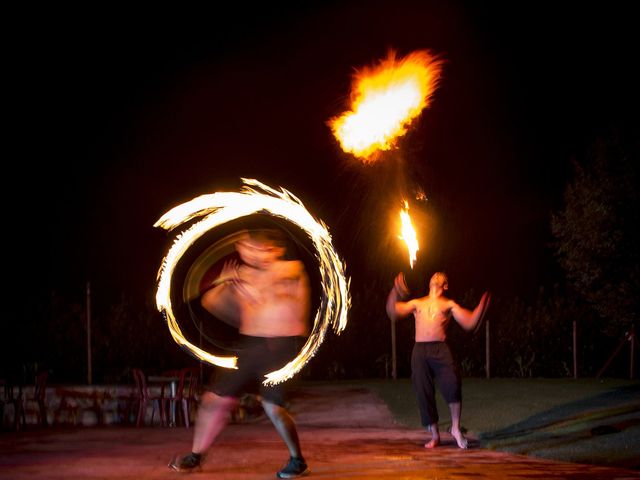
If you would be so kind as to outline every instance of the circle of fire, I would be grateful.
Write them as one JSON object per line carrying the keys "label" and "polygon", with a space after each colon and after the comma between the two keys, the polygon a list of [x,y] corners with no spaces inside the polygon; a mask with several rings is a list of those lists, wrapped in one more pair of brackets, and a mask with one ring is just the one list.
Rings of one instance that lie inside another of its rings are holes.
{"label": "circle of fire", "polygon": [[158,287],[156,295],[156,307],[164,315],[172,337],[178,344],[187,349],[198,358],[210,364],[226,368],[236,368],[237,357],[218,357],[190,343],[181,332],[171,305],[171,277],[180,259],[194,242],[208,231],[227,222],[256,213],[264,213],[285,219],[301,228],[310,238],[316,251],[323,293],[319,307],[315,315],[312,331],[297,357],[280,369],[265,375],[264,384],[275,384],[291,378],[314,356],[323,340],[330,325],[338,335],[346,327],[348,310],[350,306],[349,281],[345,276],[343,263],[333,248],[328,230],[324,223],[315,219],[306,209],[300,200],[285,189],[275,190],[256,180],[243,178],[244,187],[238,192],[219,192],[200,196],[175,207],[161,217],[153,226],[170,230],[196,217],[204,217],[178,235],[162,262],[158,275]]}

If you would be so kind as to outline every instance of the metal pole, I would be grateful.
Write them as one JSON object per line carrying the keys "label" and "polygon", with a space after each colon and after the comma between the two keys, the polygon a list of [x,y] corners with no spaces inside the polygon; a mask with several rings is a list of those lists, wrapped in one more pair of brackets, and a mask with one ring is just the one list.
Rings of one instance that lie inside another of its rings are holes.
{"label": "metal pole", "polygon": [[631,326],[630,345],[630,379],[633,380],[634,378],[634,374],[635,352],[635,326]]}
{"label": "metal pole", "polygon": [[[199,375],[200,385],[202,385],[204,380],[203,363],[202,359],[201,361],[200,359],[199,366]],[[202,326],[202,320],[200,320],[199,323],[199,348],[201,349],[203,348],[202,341],[203,336],[202,333],[203,324]]]}
{"label": "metal pole", "polygon": [[88,385],[92,385],[92,362],[91,339],[91,291],[90,282],[88,281],[86,285],[86,306],[87,328],[87,338],[86,336],[87,344],[87,381]]}
{"label": "metal pole", "polygon": [[394,320],[391,320],[391,332],[392,354],[392,377],[394,380],[397,379],[397,372],[396,349],[396,325]]}
{"label": "metal pole", "polygon": [[577,362],[577,323],[574,319],[573,324],[573,373],[574,379],[578,379],[577,369],[578,371]]}
{"label": "metal pole", "polygon": [[486,319],[485,326],[485,332],[486,354],[485,365],[486,373],[486,378],[489,379],[490,377],[490,325],[490,321]]}

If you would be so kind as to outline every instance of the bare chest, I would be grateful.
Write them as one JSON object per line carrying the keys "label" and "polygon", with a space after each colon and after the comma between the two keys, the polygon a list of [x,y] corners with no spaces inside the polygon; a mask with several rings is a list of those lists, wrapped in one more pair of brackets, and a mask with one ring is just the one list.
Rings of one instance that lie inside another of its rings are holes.
{"label": "bare chest", "polygon": [[414,313],[417,327],[432,329],[442,329],[446,327],[451,317],[450,310],[445,302],[427,299],[427,300],[416,302],[416,308]]}

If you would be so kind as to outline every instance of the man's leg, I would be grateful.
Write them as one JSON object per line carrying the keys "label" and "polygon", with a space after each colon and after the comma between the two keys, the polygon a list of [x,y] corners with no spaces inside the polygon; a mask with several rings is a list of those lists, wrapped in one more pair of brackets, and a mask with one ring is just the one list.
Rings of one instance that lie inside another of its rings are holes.
{"label": "man's leg", "polygon": [[180,472],[192,471],[200,468],[202,457],[228,423],[231,410],[237,405],[238,399],[234,397],[222,397],[208,391],[203,393],[198,409],[196,419],[191,453],[181,457],[177,456],[173,458],[169,464],[169,467]]}
{"label": "man's leg", "polygon": [[429,425],[428,428],[431,433],[431,440],[426,443],[425,443],[424,447],[429,449],[437,447],[440,443],[440,439],[439,428],[437,423],[436,423]]}
{"label": "man's leg", "polygon": [[290,453],[290,458],[288,464],[276,474],[280,478],[293,478],[309,474],[309,470],[302,454],[298,435],[294,420],[285,408],[270,402],[263,399],[262,404],[265,412],[272,422],[277,431],[284,441]]}
{"label": "man's leg", "polygon": [[238,403],[238,399],[234,397],[225,397],[219,396],[211,392],[205,392],[202,396],[196,418],[192,448],[193,452],[199,454],[206,452],[229,422],[230,413]]}
{"label": "man's leg", "polygon": [[277,431],[284,441],[289,451],[291,457],[298,458],[302,458],[302,454],[296,427],[292,417],[285,408],[273,403],[263,400],[262,404],[265,412],[275,427]]}
{"label": "man's leg", "polygon": [[459,370],[452,356],[448,345],[443,343],[439,345],[437,356],[434,356],[432,364],[434,368],[436,379],[441,388],[443,396],[447,402],[449,406],[451,418],[451,433],[455,440],[459,448],[465,449],[469,446],[467,441],[460,429],[461,407],[461,378]]}
{"label": "man's leg", "polygon": [[435,396],[435,386],[432,372],[427,357],[427,350],[432,347],[426,344],[416,343],[413,348],[411,361],[412,373],[412,384],[417,398],[422,425],[431,432],[431,440],[425,444],[425,448],[434,448],[439,444],[440,438],[438,424],[438,415]]}
{"label": "man's leg", "polygon": [[461,407],[461,402],[456,402],[452,403],[449,403],[449,407],[451,416],[451,433],[456,441],[459,448],[464,449],[468,448],[468,442],[461,431],[460,427]]}

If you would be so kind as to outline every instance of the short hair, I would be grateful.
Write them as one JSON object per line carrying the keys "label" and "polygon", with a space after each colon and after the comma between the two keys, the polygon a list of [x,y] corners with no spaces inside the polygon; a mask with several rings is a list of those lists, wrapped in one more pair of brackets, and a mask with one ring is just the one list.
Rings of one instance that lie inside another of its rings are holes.
{"label": "short hair", "polygon": [[445,290],[449,289],[448,288],[448,278],[445,272],[437,272],[432,275],[429,284],[434,283],[439,286]]}
{"label": "short hair", "polygon": [[287,240],[283,232],[277,229],[258,229],[256,230],[248,230],[247,232],[248,238],[252,240],[257,242],[270,244],[278,247],[287,248]]}

